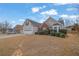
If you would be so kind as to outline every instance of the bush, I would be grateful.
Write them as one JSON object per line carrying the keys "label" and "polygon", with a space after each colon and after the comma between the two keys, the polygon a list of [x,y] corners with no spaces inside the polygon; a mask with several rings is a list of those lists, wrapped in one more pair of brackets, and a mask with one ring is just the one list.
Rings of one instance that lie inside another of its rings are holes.
{"label": "bush", "polygon": [[35,32],[35,34],[44,35],[49,35],[50,34],[52,36],[60,37],[65,38],[65,36],[67,32],[66,30],[60,30],[60,32],[51,31],[47,30],[41,30],[37,32]]}
{"label": "bush", "polygon": [[56,31],[55,36],[60,37],[60,33],[61,34],[59,31],[58,34]]}
{"label": "bush", "polygon": [[66,34],[59,32],[55,32],[53,31],[49,34],[52,36],[60,37],[65,38],[65,36]]}
{"label": "bush", "polygon": [[67,30],[66,29],[62,29],[58,31],[65,34],[67,34]]}
{"label": "bush", "polygon": [[44,34],[46,35],[50,34],[50,31],[48,30],[43,30]]}
{"label": "bush", "polygon": [[51,31],[50,34],[51,36],[55,36],[55,32],[53,31]]}
{"label": "bush", "polygon": [[62,34],[61,32],[60,37],[65,38],[65,34],[63,32]]}
{"label": "bush", "polygon": [[37,32],[35,32],[35,34],[40,34]]}
{"label": "bush", "polygon": [[[47,35],[51,33],[47,30],[40,30],[42,31],[38,31],[38,34],[43,35]],[[37,34],[37,33],[36,32],[36,34]]]}
{"label": "bush", "polygon": [[43,31],[39,31],[38,34],[43,35],[44,34]]}

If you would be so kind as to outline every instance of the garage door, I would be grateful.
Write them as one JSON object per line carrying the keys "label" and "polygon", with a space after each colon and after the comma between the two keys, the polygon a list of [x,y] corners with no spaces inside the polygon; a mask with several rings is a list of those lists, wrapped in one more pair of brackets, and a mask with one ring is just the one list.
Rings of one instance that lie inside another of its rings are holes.
{"label": "garage door", "polygon": [[33,31],[24,31],[24,34],[33,34]]}

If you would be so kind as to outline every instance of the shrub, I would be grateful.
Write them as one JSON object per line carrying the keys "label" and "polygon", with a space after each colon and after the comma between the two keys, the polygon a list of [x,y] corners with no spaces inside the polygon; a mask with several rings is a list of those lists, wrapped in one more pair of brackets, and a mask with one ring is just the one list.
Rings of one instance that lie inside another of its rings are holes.
{"label": "shrub", "polygon": [[52,37],[53,36],[65,38],[65,36],[67,32],[66,30],[60,30],[60,32],[56,32],[51,30],[52,31],[46,30],[41,30],[37,32],[35,32],[35,34],[44,35],[49,35],[49,33]]}
{"label": "shrub", "polygon": [[60,37],[65,38],[65,36],[66,34],[59,32],[55,32],[53,31],[49,34],[52,36]]}
{"label": "shrub", "polygon": [[51,36],[55,36],[59,37],[59,35],[60,33],[52,31],[50,33]]}
{"label": "shrub", "polygon": [[61,32],[60,34],[60,32],[56,32],[55,35],[55,36],[60,37]]}
{"label": "shrub", "polygon": [[55,32],[53,31],[51,31],[50,34],[51,36],[55,36]]}
{"label": "shrub", "polygon": [[38,34],[43,35],[44,34],[43,31],[39,31]]}
{"label": "shrub", "polygon": [[38,34],[42,35],[46,35],[50,34],[50,31],[46,30],[40,30],[42,31],[38,31]]}
{"label": "shrub", "polygon": [[35,32],[35,34],[40,34],[37,32]]}
{"label": "shrub", "polygon": [[44,34],[46,35],[50,34],[50,31],[46,30],[43,30]]}
{"label": "shrub", "polygon": [[60,37],[65,38],[65,34],[63,32],[62,34],[61,32]]}

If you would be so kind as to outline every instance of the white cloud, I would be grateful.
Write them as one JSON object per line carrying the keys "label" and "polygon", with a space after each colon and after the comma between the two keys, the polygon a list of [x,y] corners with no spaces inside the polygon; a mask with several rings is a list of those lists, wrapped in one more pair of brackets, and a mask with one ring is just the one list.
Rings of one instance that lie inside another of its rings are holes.
{"label": "white cloud", "polygon": [[68,8],[65,10],[70,11],[78,11],[79,9],[77,8]]}
{"label": "white cloud", "polygon": [[39,12],[40,8],[36,7],[34,7],[33,9],[32,7],[32,12],[35,12],[33,13],[38,12]]}
{"label": "white cloud", "polygon": [[54,9],[50,9],[50,10],[42,12],[39,14],[48,15],[57,15],[58,14],[56,10]]}
{"label": "white cloud", "polygon": [[79,17],[78,19],[79,15],[66,15],[64,14],[59,16],[62,17],[64,21],[66,26],[73,25],[75,23],[79,23]]}
{"label": "white cloud", "polygon": [[67,19],[65,20],[69,20],[73,23],[77,21],[75,20],[79,20],[78,16],[79,18],[79,15],[61,15],[60,17],[64,18],[64,20]]}
{"label": "white cloud", "polygon": [[78,16],[79,18],[79,15],[72,15],[68,17],[70,17],[70,19],[71,19],[75,22],[77,20],[79,20]]}
{"label": "white cloud", "polygon": [[67,18],[73,18],[71,19],[79,17],[79,15],[72,15],[62,14],[64,15],[60,15],[60,17]]}
{"label": "white cloud", "polygon": [[39,10],[44,8],[48,7],[44,5],[41,7],[34,7],[32,8],[32,12],[35,13],[41,11]]}
{"label": "white cloud", "polygon": [[59,16],[62,17],[67,18],[69,16],[65,14]]}
{"label": "white cloud", "polygon": [[71,15],[70,18],[73,18],[71,19],[78,17],[75,15]]}

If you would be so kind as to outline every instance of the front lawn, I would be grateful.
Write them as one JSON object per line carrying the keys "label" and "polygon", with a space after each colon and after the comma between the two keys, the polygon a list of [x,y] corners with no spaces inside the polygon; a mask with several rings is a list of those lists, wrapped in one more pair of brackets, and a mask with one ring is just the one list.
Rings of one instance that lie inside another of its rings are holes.
{"label": "front lawn", "polygon": [[19,52],[20,51],[22,55],[26,56],[27,55],[33,56],[31,55],[35,56],[39,56],[42,55],[40,56],[53,55],[59,55],[57,56],[62,55],[79,55],[79,51],[78,53],[79,49],[79,36],[76,34],[66,34],[69,36],[65,38],[53,37],[55,36],[41,35],[27,35],[12,37],[4,39],[0,39],[0,55],[6,55],[4,56],[10,55],[8,56],[13,55],[14,52],[17,51]]}

